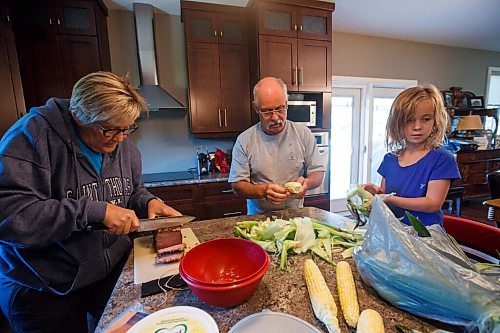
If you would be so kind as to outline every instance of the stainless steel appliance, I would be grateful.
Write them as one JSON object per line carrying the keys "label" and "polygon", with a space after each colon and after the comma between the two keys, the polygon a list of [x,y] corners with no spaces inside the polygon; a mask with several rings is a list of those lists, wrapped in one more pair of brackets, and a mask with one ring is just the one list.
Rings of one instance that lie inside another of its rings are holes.
{"label": "stainless steel appliance", "polygon": [[294,101],[290,100],[288,103],[287,119],[295,122],[304,124],[309,127],[316,127],[316,101]]}
{"label": "stainless steel appliance", "polygon": [[306,191],[306,196],[316,195],[321,194],[325,194],[329,192],[329,171],[330,167],[329,160],[329,132],[323,131],[319,132],[313,132],[314,137],[316,138],[316,142],[318,146],[318,150],[322,160],[325,166],[326,166],[326,170],[323,182],[320,186],[312,190]]}

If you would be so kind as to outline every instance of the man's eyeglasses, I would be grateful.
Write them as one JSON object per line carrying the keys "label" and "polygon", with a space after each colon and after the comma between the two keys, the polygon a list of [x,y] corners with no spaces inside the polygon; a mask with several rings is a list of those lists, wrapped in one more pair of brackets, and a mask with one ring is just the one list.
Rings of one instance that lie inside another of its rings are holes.
{"label": "man's eyeglasses", "polygon": [[287,109],[286,105],[285,107],[280,107],[276,109],[272,110],[258,110],[258,113],[265,118],[270,118],[275,113],[280,115],[284,114],[287,110]]}
{"label": "man's eyeglasses", "polygon": [[112,138],[120,134],[121,133],[126,136],[131,134],[137,130],[138,129],[138,125],[134,123],[134,124],[127,128],[105,128],[98,124],[96,125],[101,131],[104,137],[108,138]]}

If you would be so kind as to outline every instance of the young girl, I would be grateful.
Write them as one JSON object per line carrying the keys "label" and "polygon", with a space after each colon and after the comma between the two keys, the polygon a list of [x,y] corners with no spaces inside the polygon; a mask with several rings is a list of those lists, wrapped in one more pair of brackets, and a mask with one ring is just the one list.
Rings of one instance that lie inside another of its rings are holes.
{"label": "young girl", "polygon": [[448,116],[444,107],[440,91],[433,85],[410,87],[397,96],[391,108],[386,127],[386,144],[390,152],[386,154],[378,170],[382,176],[381,187],[371,184],[364,184],[364,188],[373,194],[394,193],[396,195],[386,198],[385,202],[398,218],[403,217],[403,223],[410,224],[405,211],[409,212],[420,219],[424,225],[438,224],[443,225],[443,214],[441,210],[452,180],[460,178],[458,167],[452,153],[442,147],[448,122]]}

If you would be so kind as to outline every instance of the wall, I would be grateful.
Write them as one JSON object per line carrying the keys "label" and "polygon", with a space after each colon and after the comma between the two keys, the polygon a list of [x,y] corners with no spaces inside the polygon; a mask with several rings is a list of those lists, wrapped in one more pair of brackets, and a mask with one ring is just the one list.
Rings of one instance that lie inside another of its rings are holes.
{"label": "wall", "polygon": [[[139,122],[139,130],[131,136],[141,152],[144,173],[183,171],[196,166],[195,159],[197,146],[205,146],[212,152],[217,148],[224,150],[231,149],[234,139],[204,140],[196,139],[190,134],[188,111],[158,111],[141,118]],[[155,35],[157,43],[157,62],[160,85],[183,104],[187,106],[187,70],[185,50],[184,34],[180,17],[156,12],[155,21]],[[126,11],[109,11],[108,26],[112,71],[120,75],[129,74],[132,82],[137,86],[139,85],[139,75],[133,13]]]}
{"label": "wall", "polygon": [[487,71],[489,66],[500,66],[500,53],[444,46],[391,39],[338,32],[333,33],[333,75],[396,79],[415,79],[422,83],[433,83],[441,89],[448,89],[452,86],[463,87],[463,91],[471,91],[477,95],[484,96],[486,87]]}
{"label": "wall", "polygon": [[[459,86],[478,95],[484,95],[488,66],[500,67],[500,53],[450,47],[337,32],[333,33],[333,75],[397,79],[415,79],[421,82],[432,82],[442,89],[447,89],[451,86]],[[195,166],[195,148],[202,145],[213,151],[216,147],[226,150],[231,148],[233,143],[232,139],[208,140],[197,140],[190,134],[188,112],[159,111],[150,113],[149,118],[139,121],[140,129],[131,136],[138,146],[142,154],[144,173],[175,171],[182,171]],[[187,104],[187,76],[184,35],[180,17],[157,12],[156,19],[156,34],[160,85],[167,90],[182,103]],[[133,12],[110,10],[108,19],[108,23],[112,69],[117,74],[129,73],[135,85],[139,84]]]}

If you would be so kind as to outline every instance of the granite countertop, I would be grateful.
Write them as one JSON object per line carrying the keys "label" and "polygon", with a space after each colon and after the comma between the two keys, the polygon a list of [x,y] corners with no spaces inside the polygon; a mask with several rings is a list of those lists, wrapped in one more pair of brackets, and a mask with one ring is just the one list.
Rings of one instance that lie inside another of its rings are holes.
{"label": "granite countertop", "polygon": [[196,172],[192,173],[188,171],[183,171],[179,172],[170,172],[160,173],[144,174],[142,175],[145,188],[161,187],[166,186],[184,185],[204,183],[221,182],[227,182],[229,174],[227,173],[211,173],[207,175],[203,175],[199,176]]}
{"label": "granite countertop", "polygon": [[[287,313],[298,317],[310,323],[322,331],[327,331],[321,323],[313,314],[307,290],[303,276],[303,262],[311,255],[305,254],[288,256],[288,261],[291,271],[280,271],[278,258],[272,256],[269,268],[254,295],[248,300],[238,306],[231,308],[216,307],[208,305],[199,300],[190,290],[180,291],[169,291],[165,296],[161,294],[140,298],[140,285],[134,285],[133,260],[133,254],[131,254],[116,285],[96,331],[99,332],[123,311],[137,301],[146,306],[158,309],[174,306],[192,306],[202,309],[210,314],[215,320],[221,333],[225,333],[240,320],[250,315],[266,309],[273,311]],[[401,324],[420,331],[424,333],[431,332],[437,328],[450,329],[441,323],[433,322],[417,318],[409,313],[394,307],[382,299],[375,290],[365,284],[356,269],[352,259],[347,259],[353,268],[353,272],[361,310],[368,308],[375,309],[383,316],[386,332],[396,332],[395,324]],[[346,218],[314,207],[307,207],[299,209],[291,209],[269,213],[265,215],[241,216],[194,222],[190,223],[190,227],[201,242],[212,239],[231,236],[236,222],[251,219],[257,219],[261,220],[268,216],[278,216],[286,219],[299,216],[309,216],[336,225],[345,222]],[[341,314],[340,305],[335,280],[335,270],[333,266],[320,259],[315,260],[323,274],[334,296],[339,312],[339,319],[342,332],[350,332]],[[339,252],[333,254],[335,262],[342,260]]]}

